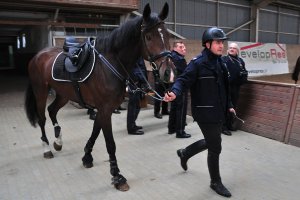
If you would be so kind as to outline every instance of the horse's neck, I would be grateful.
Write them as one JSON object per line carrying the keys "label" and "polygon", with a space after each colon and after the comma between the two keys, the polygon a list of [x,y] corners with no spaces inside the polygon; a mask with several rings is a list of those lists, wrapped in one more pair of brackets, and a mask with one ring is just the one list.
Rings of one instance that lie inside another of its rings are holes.
{"label": "horse's neck", "polygon": [[137,61],[138,59],[141,55],[141,50],[140,46],[142,46],[138,43],[128,46],[128,48],[125,48],[119,51],[118,56],[119,61],[123,64],[122,65],[126,67],[126,69],[127,69],[131,70]]}

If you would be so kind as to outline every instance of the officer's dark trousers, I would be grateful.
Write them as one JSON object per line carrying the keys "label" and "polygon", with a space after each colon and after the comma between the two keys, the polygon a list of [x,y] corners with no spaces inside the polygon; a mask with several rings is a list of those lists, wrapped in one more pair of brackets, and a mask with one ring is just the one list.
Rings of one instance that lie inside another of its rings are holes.
{"label": "officer's dark trousers", "polygon": [[183,93],[182,95],[178,96],[177,96],[175,100],[171,102],[170,112],[169,117],[168,126],[169,132],[175,132],[178,134],[183,134],[185,128],[187,109],[187,97],[188,99],[187,93]]}
{"label": "officer's dark trousers", "polygon": [[132,132],[136,126],[136,124],[135,122],[137,118],[140,111],[140,99],[141,97],[140,92],[133,93],[129,92],[128,94],[129,96],[127,112],[127,128],[128,132]]}
{"label": "officer's dark trousers", "polygon": [[[160,112],[161,109],[163,114],[168,112],[168,103],[164,101],[160,101],[155,99],[154,102],[154,114],[159,114]],[[166,92],[167,89],[169,89],[169,84],[161,82],[155,82],[155,91],[162,97],[163,97],[165,92]],[[158,97],[157,95],[156,97]]]}
{"label": "officer's dark trousers", "polygon": [[230,84],[230,90],[231,100],[234,107],[235,109],[237,106],[239,97],[240,87],[239,85],[235,84]]}
{"label": "officer's dark trousers", "polygon": [[[237,109],[238,100],[239,98],[240,86],[236,84],[231,84],[230,87],[231,102],[232,102],[234,109]],[[231,130],[237,130],[235,129],[237,128],[232,126],[234,122],[234,117],[230,112],[227,117],[226,124],[227,127]]]}
{"label": "officer's dark trousers", "polygon": [[213,182],[217,182],[221,181],[221,179],[219,171],[219,153],[220,155],[222,149],[221,144],[222,139],[221,138],[222,123],[218,124],[204,124],[198,123],[199,126],[204,136],[204,139],[202,139],[186,147],[184,157],[185,155],[187,159],[204,150],[208,149],[207,163],[212,183]]}

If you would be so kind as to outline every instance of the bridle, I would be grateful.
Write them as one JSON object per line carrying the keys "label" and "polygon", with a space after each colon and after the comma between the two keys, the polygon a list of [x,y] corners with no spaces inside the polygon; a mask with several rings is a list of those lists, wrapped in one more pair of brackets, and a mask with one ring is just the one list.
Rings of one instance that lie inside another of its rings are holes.
{"label": "bridle", "polygon": [[[164,50],[160,53],[156,55],[152,55],[149,50],[149,49],[145,40],[146,34],[150,30],[154,28],[159,26],[160,24],[164,24],[164,22],[159,20],[158,22],[150,26],[147,26],[144,24],[141,25],[141,33],[144,49],[145,47],[146,52],[148,55],[148,60],[152,68],[153,72],[154,78],[160,80],[159,75],[159,70],[164,63],[165,61],[166,63],[167,59],[172,58],[171,51],[167,50],[165,41],[164,40],[163,35],[160,28],[158,28],[158,31],[161,37],[162,42],[164,47]],[[148,83],[148,88],[152,90],[156,95],[157,96],[150,96],[153,98],[160,101],[163,101],[163,97],[159,95],[156,91],[152,89],[148,81],[146,79],[147,85]],[[161,58],[165,57],[163,58],[166,58],[162,60],[158,66],[156,63],[156,61]],[[159,76],[157,77],[154,76]]]}
{"label": "bridle", "polygon": [[163,57],[165,57],[166,59],[172,57],[171,55],[171,51],[170,51],[166,49],[166,45],[163,38],[162,33],[159,34],[161,34],[161,38],[164,46],[164,51],[156,55],[152,55],[149,50],[149,49],[145,40],[146,34],[148,32],[155,27],[159,26],[160,24],[164,24],[164,22],[162,21],[158,21],[158,22],[148,27],[144,24],[141,25],[141,30],[143,45],[144,46],[146,51],[148,55],[148,59],[147,59],[150,63],[153,68],[158,70],[165,61],[165,59],[157,66],[158,65],[154,62]]}

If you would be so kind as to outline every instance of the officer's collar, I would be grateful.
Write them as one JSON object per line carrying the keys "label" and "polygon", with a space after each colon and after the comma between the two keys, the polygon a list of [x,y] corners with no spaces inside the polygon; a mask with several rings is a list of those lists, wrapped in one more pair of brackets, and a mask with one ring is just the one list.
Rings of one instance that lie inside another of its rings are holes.
{"label": "officer's collar", "polygon": [[232,57],[237,59],[238,57],[238,55],[234,55],[228,54],[228,56]]}
{"label": "officer's collar", "polygon": [[184,58],[184,55],[181,54],[174,50],[171,51],[179,56]]}
{"label": "officer's collar", "polygon": [[217,55],[212,52],[210,52],[212,51],[207,48],[206,47],[203,51],[207,56],[209,60],[217,59],[221,57],[221,55]]}

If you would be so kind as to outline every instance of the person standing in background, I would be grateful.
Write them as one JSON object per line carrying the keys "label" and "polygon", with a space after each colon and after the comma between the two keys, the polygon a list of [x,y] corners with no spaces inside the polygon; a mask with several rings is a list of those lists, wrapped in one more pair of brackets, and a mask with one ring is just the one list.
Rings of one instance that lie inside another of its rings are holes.
{"label": "person standing in background", "polygon": [[140,103],[142,95],[142,92],[135,89],[140,88],[147,84],[147,70],[143,59],[141,56],[137,62],[134,68],[130,77],[134,84],[129,84],[128,87],[129,87],[128,92],[129,98],[128,102],[127,115],[127,128],[128,134],[133,135],[141,135],[145,133],[140,129],[144,128],[141,126],[137,126],[136,124],[136,120],[140,111]]}
{"label": "person standing in background", "polygon": [[[192,136],[190,134],[185,133],[186,119],[187,109],[188,91],[185,91],[173,101],[171,102],[169,118],[168,125],[168,134],[172,134],[176,133],[176,138],[188,138]],[[186,48],[182,40],[175,40],[173,44],[173,49],[171,53],[173,62],[176,68],[176,75],[179,76],[181,75],[187,66],[187,63],[185,59],[186,52]]]}
{"label": "person standing in background", "polygon": [[[228,46],[227,55],[222,57],[223,62],[225,63],[229,72],[230,76],[229,75],[230,94],[231,100],[234,108],[236,111],[238,102],[240,90],[240,86],[246,83],[247,81],[248,76],[248,72],[245,67],[245,63],[242,58],[239,57],[239,48],[237,44],[238,43],[229,43]],[[223,129],[222,133],[226,135],[231,135],[233,134],[229,131],[231,130],[235,132],[236,128],[232,126],[235,118],[231,113],[227,118],[227,120],[223,127]]]}

